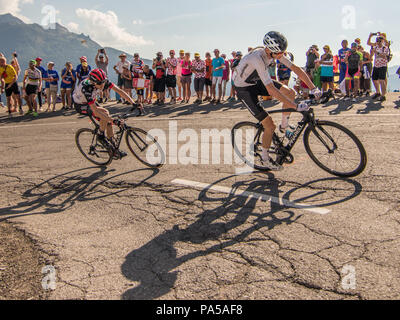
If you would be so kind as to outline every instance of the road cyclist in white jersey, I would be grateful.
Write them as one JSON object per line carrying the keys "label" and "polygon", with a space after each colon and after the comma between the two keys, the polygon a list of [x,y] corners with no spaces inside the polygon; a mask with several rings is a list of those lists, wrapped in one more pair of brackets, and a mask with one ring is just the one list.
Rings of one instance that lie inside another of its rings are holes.
{"label": "road cyclist in white jersey", "polygon": [[[306,111],[310,108],[308,104],[303,102],[298,105],[295,102],[295,91],[289,88],[285,85],[271,78],[268,71],[268,67],[277,60],[292,70],[308,87],[317,100],[321,98],[322,93],[313,83],[306,73],[299,67],[295,65],[284,56],[288,46],[288,41],[280,32],[272,31],[266,34],[264,38],[264,46],[256,48],[249,52],[240,62],[233,78],[234,85],[238,97],[242,102],[264,127],[264,131],[262,139],[262,164],[271,171],[279,171],[283,168],[271,158],[268,151],[272,143],[272,137],[277,127],[268,113],[264,110],[258,97],[261,96],[271,96],[283,103],[283,109],[296,109],[301,112]],[[283,133],[290,127],[289,124],[290,112],[283,113],[282,122],[278,129]]]}

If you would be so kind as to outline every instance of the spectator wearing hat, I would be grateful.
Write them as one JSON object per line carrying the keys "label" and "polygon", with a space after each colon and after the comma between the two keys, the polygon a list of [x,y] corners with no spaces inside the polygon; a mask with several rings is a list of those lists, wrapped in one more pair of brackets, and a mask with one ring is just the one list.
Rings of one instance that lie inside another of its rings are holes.
{"label": "spectator wearing hat", "polygon": [[[133,80],[132,71],[131,73],[130,67],[126,64],[124,65],[123,66],[123,71],[121,75],[121,77],[123,80],[123,90],[128,96],[132,98]],[[127,101],[125,101],[124,104],[131,104]]]}
{"label": "spectator wearing hat", "polygon": [[182,85],[181,80],[182,72],[181,63],[184,59],[185,55],[185,51],[180,49],[179,56],[177,59],[178,64],[177,65],[177,81],[178,91],[179,97],[178,95],[177,101],[181,101],[182,99]]}
{"label": "spectator wearing hat", "polygon": [[[38,57],[36,59],[36,67],[41,73],[43,79],[43,76],[46,71],[41,65],[42,61],[42,58]],[[39,105],[39,110],[42,111],[42,92],[41,90],[37,92],[37,94]],[[43,86],[39,87],[42,88],[42,87]]]}
{"label": "spectator wearing hat", "polygon": [[[121,59],[117,63],[113,68],[117,74],[118,75],[117,86],[121,88],[122,90],[124,82],[122,78],[123,68],[123,66],[128,66],[126,67],[130,68],[130,63],[131,62],[127,61],[127,56],[125,53],[121,53],[119,57]],[[118,103],[121,103],[122,101],[120,98],[120,96],[118,94],[116,95]]]}
{"label": "spectator wearing hat", "polygon": [[167,70],[166,83],[171,99],[170,104],[175,104],[177,100],[176,99],[176,94],[177,96],[176,89],[177,81],[176,76],[177,74],[178,60],[175,56],[175,52],[174,50],[170,50],[170,55],[171,56],[166,59]]}
{"label": "spectator wearing hat", "polygon": [[205,58],[206,68],[205,84],[206,92],[206,98],[203,100],[206,101],[211,101],[212,89],[212,63],[211,54],[208,52],[207,51],[205,55],[206,59]]}
{"label": "spectator wearing hat", "polygon": [[81,68],[79,68],[79,72],[77,67],[76,75],[78,80],[78,84],[80,84],[83,80],[87,79],[89,75],[91,70],[91,66],[89,65],[88,65],[87,61],[83,61],[81,65]]}
{"label": "spectator wearing hat", "polygon": [[203,96],[205,81],[206,69],[206,65],[204,60],[201,60],[200,55],[199,53],[195,53],[194,57],[196,58],[192,61],[192,70],[195,76],[194,77],[194,88],[197,95],[197,100],[193,103],[197,104],[201,104],[203,101]]}
{"label": "spectator wearing hat", "polygon": [[183,88],[183,99],[181,103],[189,103],[191,97],[191,93],[192,73],[192,63],[190,59],[191,54],[187,51],[185,54],[185,59],[181,62],[182,72],[182,76],[181,80]]}
{"label": "spectator wearing hat", "polygon": [[[291,75],[291,70],[286,66],[278,60],[277,63],[277,73],[279,82],[280,82],[286,85],[287,87],[289,84],[289,83]],[[294,59],[293,54],[284,52],[286,53],[283,55],[292,62],[293,62]]]}
{"label": "spectator wearing hat", "polygon": [[1,88],[1,92],[5,91],[9,116],[12,116],[12,111],[13,113],[12,107],[11,98],[12,96],[18,101],[20,114],[23,114],[22,107],[22,102],[18,85],[17,80],[18,82],[18,76],[14,68],[9,64],[7,64],[7,60],[4,56],[0,56],[0,70]]}
{"label": "spectator wearing hat", "polygon": [[[108,72],[109,58],[107,54],[105,49],[99,49],[97,54],[95,58],[95,62],[97,67],[105,72],[108,77]],[[109,98],[110,94],[110,89],[106,89],[100,93],[100,98],[98,102],[100,103],[107,102]]]}
{"label": "spectator wearing hat", "polygon": [[76,73],[71,62],[67,62],[64,69],[62,70],[61,75],[61,81],[60,90],[62,101],[62,109],[60,110],[67,110],[71,108],[72,108],[72,93],[73,87],[76,81]]}
{"label": "spectator wearing hat", "polygon": [[29,67],[25,71],[23,82],[23,86],[25,94],[25,98],[27,102],[29,109],[28,114],[32,114],[34,117],[38,117],[38,108],[37,104],[36,99],[37,94],[42,90],[42,74],[40,70],[36,67],[37,65],[35,60],[31,60],[29,63]]}
{"label": "spectator wearing hat", "polygon": [[333,94],[334,88],[334,76],[333,57],[334,59],[332,52],[330,48],[330,46],[326,45],[323,48],[324,52],[319,61],[318,61],[321,66],[321,77],[320,79],[322,84],[322,88],[323,92],[327,92],[329,88]]}
{"label": "spectator wearing hat", "polygon": [[[132,77],[135,79],[139,78],[141,73],[143,72],[144,62],[140,57],[139,53],[134,53],[133,59],[130,66],[130,70],[132,73]],[[136,94],[138,91],[138,89],[141,90],[138,88],[135,88]]]}
{"label": "spectator wearing hat", "polygon": [[306,72],[311,75],[313,74],[315,67],[315,61],[319,59],[320,58],[318,46],[316,45],[314,45],[310,47],[306,54],[307,58],[306,67]]}
{"label": "spectator wearing hat", "polygon": [[156,70],[156,75],[154,83],[154,92],[155,92],[157,96],[157,101],[153,104],[158,105],[164,105],[165,103],[166,78],[166,63],[161,52],[158,52],[156,57],[153,61],[153,64],[152,69]]}
{"label": "spectator wearing hat", "polygon": [[376,90],[376,94],[371,98],[378,99],[382,102],[386,101],[387,85],[388,60],[390,54],[389,49],[386,45],[386,41],[384,37],[379,36],[376,41],[376,45],[372,49],[372,54],[375,58],[374,60],[375,62],[373,70],[372,79]]}
{"label": "spectator wearing hat", "polygon": [[50,111],[51,104],[53,104],[53,110],[51,111],[55,112],[56,108],[57,97],[58,89],[59,74],[58,73],[54,68],[54,62],[49,62],[48,65],[48,70],[45,72],[43,80],[45,81],[45,89],[47,100],[48,107],[46,111],[46,112]]}

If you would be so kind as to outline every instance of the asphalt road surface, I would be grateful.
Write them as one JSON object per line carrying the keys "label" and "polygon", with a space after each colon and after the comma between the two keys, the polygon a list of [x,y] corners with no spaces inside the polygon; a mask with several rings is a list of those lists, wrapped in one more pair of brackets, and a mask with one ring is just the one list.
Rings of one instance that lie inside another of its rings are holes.
{"label": "asphalt road surface", "polygon": [[[307,155],[301,141],[294,147],[295,162],[280,173],[238,173],[235,164],[211,164],[211,155],[200,155],[199,164],[175,164],[172,157],[161,170],[148,169],[131,155],[104,168],[95,167],[82,157],[75,145],[74,136],[77,129],[91,126],[88,120],[73,113],[41,114],[37,120],[29,117],[8,119],[4,110],[0,116],[0,189],[0,221],[6,221],[24,232],[35,244],[38,251],[45,256],[54,276],[54,290],[46,292],[54,299],[400,299],[400,164],[400,103],[398,95],[391,94],[384,105],[364,99],[357,104],[341,101],[315,107],[318,118],[337,122],[349,128],[360,138],[368,153],[368,167],[361,176],[350,179],[341,179],[330,176],[315,165]],[[248,111],[238,103],[218,107],[209,105],[197,106],[178,105],[151,108],[148,116],[141,118],[129,118],[128,123],[146,130],[161,129],[169,136],[174,131],[179,135],[185,129],[193,129],[200,139],[202,129],[230,130],[238,121],[253,120]],[[179,150],[185,143],[167,139],[167,151]],[[127,112],[127,106],[110,105],[113,114]],[[230,140],[220,143],[230,149]]]}

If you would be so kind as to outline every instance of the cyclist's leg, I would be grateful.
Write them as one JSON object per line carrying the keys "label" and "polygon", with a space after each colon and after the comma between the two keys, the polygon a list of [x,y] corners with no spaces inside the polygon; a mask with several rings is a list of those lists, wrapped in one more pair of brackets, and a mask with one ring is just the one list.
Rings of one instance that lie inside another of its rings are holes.
{"label": "cyclist's leg", "polygon": [[255,85],[250,87],[242,88],[235,88],[238,97],[242,102],[248,109],[257,120],[263,125],[264,129],[262,140],[262,146],[266,151],[270,148],[272,141],[272,137],[276,127],[272,119],[262,106],[260,101],[258,99],[258,95],[264,95],[268,93],[265,87],[265,91],[261,89],[261,86]]}

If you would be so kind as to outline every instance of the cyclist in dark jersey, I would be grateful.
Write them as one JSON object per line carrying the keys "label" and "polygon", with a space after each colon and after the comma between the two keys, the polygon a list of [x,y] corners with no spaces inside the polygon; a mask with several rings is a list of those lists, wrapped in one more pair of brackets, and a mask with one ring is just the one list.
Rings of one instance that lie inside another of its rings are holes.
{"label": "cyclist in dark jersey", "polygon": [[[260,47],[252,50],[240,62],[234,73],[233,79],[235,88],[238,97],[263,126],[265,130],[262,139],[262,162],[265,167],[270,170],[282,170],[282,167],[269,157],[269,149],[272,143],[272,137],[276,127],[272,119],[269,115],[263,108],[257,96],[271,96],[282,102],[284,109],[296,109],[299,111],[305,111],[309,110],[309,105],[303,102],[298,105],[294,103],[296,92],[279,82],[271,79],[268,70],[269,66],[277,60],[293,71],[309,88],[316,99],[320,99],[322,95],[321,91],[317,89],[305,72],[284,56],[288,45],[287,39],[283,35],[278,32],[273,31],[266,34],[264,38],[264,47]],[[281,132],[285,132],[289,125],[290,112],[283,114],[282,123],[280,127]]]}
{"label": "cyclist in dark jersey", "polygon": [[[121,89],[108,80],[104,71],[100,69],[96,69],[91,71],[87,79],[82,81],[74,91],[73,100],[76,111],[81,114],[92,114],[99,119],[100,125],[100,133],[98,139],[105,141],[105,132],[108,139],[114,144],[114,133],[113,126],[114,120],[110,115],[109,111],[104,108],[99,106],[96,102],[96,99],[100,92],[104,91],[106,89],[112,89],[127,101],[129,101],[133,106],[135,104],[132,98]],[[125,152],[120,151],[120,156],[126,156]]]}
{"label": "cyclist in dark jersey", "polygon": [[362,59],[360,54],[357,49],[359,48],[356,42],[351,45],[351,51],[348,52],[346,56],[345,61],[347,65],[346,80],[346,98],[350,98],[350,85],[352,80],[354,80],[353,95],[353,102],[356,102],[356,97],[358,93],[360,86],[360,81],[362,65]]}

